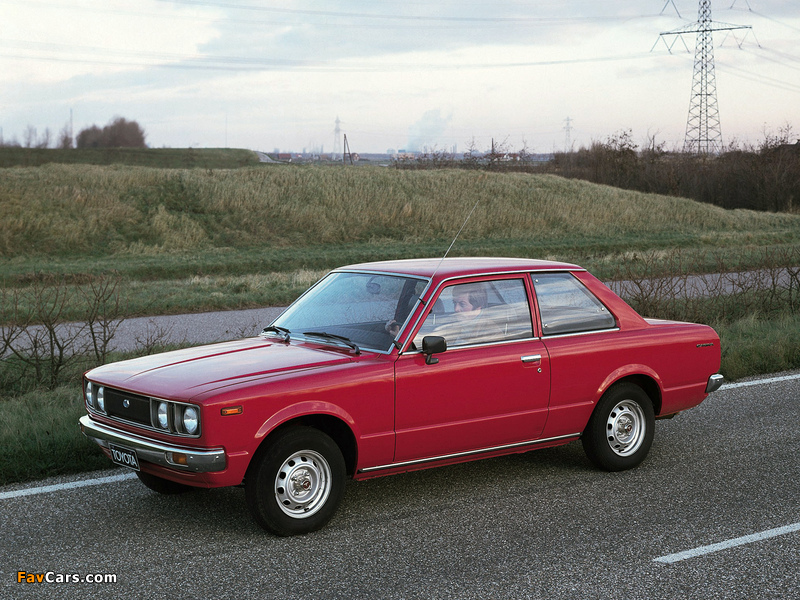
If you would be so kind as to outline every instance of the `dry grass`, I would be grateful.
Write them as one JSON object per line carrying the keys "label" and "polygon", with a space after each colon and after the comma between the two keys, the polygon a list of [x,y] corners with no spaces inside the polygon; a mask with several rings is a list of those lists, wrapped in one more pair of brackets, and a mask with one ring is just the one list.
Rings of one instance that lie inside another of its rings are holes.
{"label": "dry grass", "polygon": [[477,201],[477,207],[461,238],[465,240],[576,240],[603,237],[622,240],[644,236],[689,235],[710,244],[724,236],[729,244],[753,235],[771,235],[795,241],[800,229],[800,216],[726,210],[684,199],[631,192],[548,175],[459,171],[403,171],[394,169],[278,166],[222,170],[174,170],[116,166],[48,165],[36,168],[5,169],[0,184],[0,256],[61,255],[153,254],[214,248],[299,247],[329,244],[402,242],[417,243],[451,239]]}

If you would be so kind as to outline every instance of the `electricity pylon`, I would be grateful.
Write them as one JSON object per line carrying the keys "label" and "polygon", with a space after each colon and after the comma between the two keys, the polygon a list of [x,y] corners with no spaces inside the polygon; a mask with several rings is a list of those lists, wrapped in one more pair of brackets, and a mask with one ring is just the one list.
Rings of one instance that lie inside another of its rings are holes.
{"label": "electricity pylon", "polygon": [[569,117],[567,117],[564,122],[565,122],[564,131],[565,129],[565,145],[564,152],[568,153],[572,151],[571,133],[572,129],[571,124],[574,121]]}
{"label": "electricity pylon", "polygon": [[[716,31],[752,30],[752,27],[725,23],[713,22],[711,18],[711,0],[699,0],[698,21],[675,30],[661,33],[659,38],[663,39],[670,53],[677,40],[685,34],[696,34],[694,69],[689,109],[684,144],[684,152],[711,154],[719,153],[722,148],[722,138],[717,96],[712,33]],[[666,41],[666,36],[674,36],[671,44]],[[736,43],[741,47],[743,40]]]}
{"label": "electricity pylon", "polygon": [[337,115],[335,122],[334,136],[334,144],[332,156],[331,155],[332,160],[337,161],[342,155],[341,132],[340,126],[341,122]]}

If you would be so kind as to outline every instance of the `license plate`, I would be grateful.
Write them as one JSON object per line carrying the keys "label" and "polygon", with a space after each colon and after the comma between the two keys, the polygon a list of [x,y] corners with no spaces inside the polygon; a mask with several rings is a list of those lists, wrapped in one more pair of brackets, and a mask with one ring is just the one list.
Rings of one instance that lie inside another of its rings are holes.
{"label": "license plate", "polygon": [[120,447],[112,445],[108,445],[110,450],[112,462],[118,465],[138,471],[140,470],[137,454],[135,450]]}

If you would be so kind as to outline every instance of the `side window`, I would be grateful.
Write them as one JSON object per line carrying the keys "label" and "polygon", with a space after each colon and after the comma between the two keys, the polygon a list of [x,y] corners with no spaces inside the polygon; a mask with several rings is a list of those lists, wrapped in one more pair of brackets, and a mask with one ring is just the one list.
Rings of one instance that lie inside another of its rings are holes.
{"label": "side window", "polygon": [[414,341],[416,348],[422,348],[422,338],[427,335],[437,335],[445,338],[449,347],[528,338],[532,337],[532,321],[524,283],[522,279],[511,279],[451,285],[443,289],[434,303]]}
{"label": "side window", "polygon": [[615,318],[597,298],[579,281],[569,273],[548,273],[544,274],[533,274],[532,277],[540,312],[544,336],[551,335],[608,329],[616,327]]}

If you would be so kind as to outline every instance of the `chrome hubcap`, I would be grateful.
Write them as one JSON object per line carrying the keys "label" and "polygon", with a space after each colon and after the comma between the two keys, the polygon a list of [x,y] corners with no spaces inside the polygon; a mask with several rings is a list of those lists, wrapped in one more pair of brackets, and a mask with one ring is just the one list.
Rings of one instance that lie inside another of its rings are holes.
{"label": "chrome hubcap", "polygon": [[314,451],[304,450],[291,455],[281,466],[277,474],[275,482],[275,495],[279,506],[284,513],[295,518],[306,518],[316,513],[325,503],[330,493],[331,479],[331,472],[330,467],[322,455]]}
{"label": "chrome hubcap", "polygon": [[645,436],[645,417],[641,406],[636,402],[628,400],[622,400],[609,413],[606,430],[607,440],[612,451],[621,456],[627,456],[636,452],[642,444]]}

